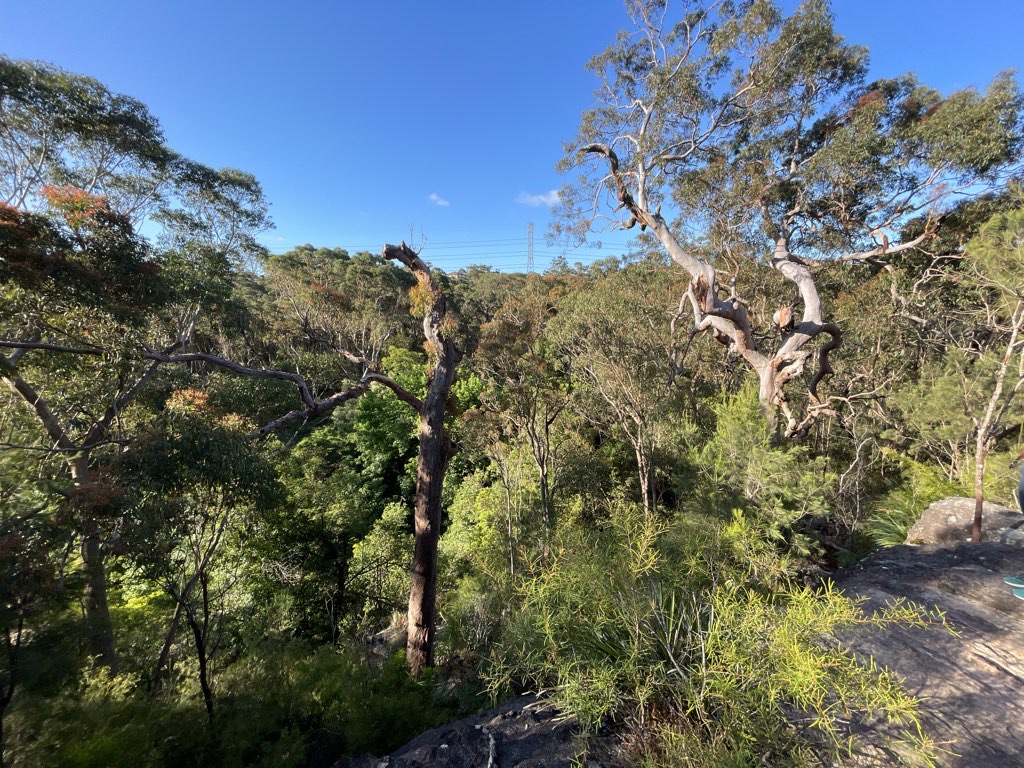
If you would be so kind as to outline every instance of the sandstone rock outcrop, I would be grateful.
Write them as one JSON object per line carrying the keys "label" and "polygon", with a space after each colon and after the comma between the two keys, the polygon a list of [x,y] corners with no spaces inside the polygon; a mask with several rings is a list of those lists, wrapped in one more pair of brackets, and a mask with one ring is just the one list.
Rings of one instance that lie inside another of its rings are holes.
{"label": "sandstone rock outcrop", "polygon": [[[905,678],[909,692],[921,698],[921,717],[925,732],[948,752],[940,756],[939,765],[951,768],[1018,768],[1024,765],[1024,602],[1014,597],[1003,576],[1024,574],[1024,549],[1004,544],[986,542],[945,548],[935,545],[897,547],[879,551],[837,576],[836,582],[848,596],[865,597],[869,609],[901,597],[944,612],[956,635],[938,626],[925,629],[862,629],[844,632],[842,639],[858,652],[868,654]],[[878,747],[884,750],[884,734],[878,733]]]}
{"label": "sandstone rock outcrop", "polygon": [[[975,499],[963,497],[949,497],[935,502],[927,507],[918,521],[908,532],[905,543],[916,545],[936,544],[953,545],[969,541],[975,512]],[[1024,513],[986,501],[983,505],[983,517],[982,540],[1024,546]]]}

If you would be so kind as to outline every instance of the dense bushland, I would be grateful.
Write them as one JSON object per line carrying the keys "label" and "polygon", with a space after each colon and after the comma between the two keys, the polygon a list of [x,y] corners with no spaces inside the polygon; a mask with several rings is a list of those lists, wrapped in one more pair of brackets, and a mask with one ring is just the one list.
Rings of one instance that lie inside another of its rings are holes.
{"label": "dense bushland", "polygon": [[[866,83],[866,54],[833,34],[826,4],[811,1],[786,20],[766,3],[722,4],[718,20],[702,12],[682,18],[663,51],[690,40],[690,48],[663,61],[626,35],[593,63],[615,93],[652,107],[635,152],[600,142],[623,118],[621,101],[587,113],[566,164],[600,160],[563,194],[560,234],[573,238],[594,223],[580,201],[602,184],[641,231],[631,251],[589,266],[558,261],[544,274],[501,274],[486,266],[432,273],[378,255],[307,245],[273,256],[257,244],[270,219],[257,179],[237,170],[206,168],[171,151],[147,107],[88,78],[0,57],[0,595],[0,759],[8,766],[325,766],[346,755],[390,750],[421,730],[519,690],[544,690],[587,729],[617,727],[640,766],[818,765],[850,757],[856,723],[884,718],[903,730],[905,748],[927,762],[933,746],[917,728],[916,703],[890,675],[829,641],[838,626],[941,621],[909,605],[870,616],[830,587],[829,572],[877,547],[897,543],[927,502],[957,492],[1013,504],[1010,461],[1024,446],[1024,198],[1012,176],[1020,171],[1020,96],[1011,77],[945,98],[909,77]],[[409,674],[404,637],[412,568],[437,590],[435,665]],[[445,448],[430,485],[443,511],[435,553],[413,521],[424,488],[425,433]],[[754,50],[775,81],[730,68],[737,50]],[[673,142],[680,125],[707,125],[707,143]],[[454,376],[449,391],[434,387],[443,368]],[[628,4],[643,32],[645,2]],[[430,397],[444,424],[426,424]]]}

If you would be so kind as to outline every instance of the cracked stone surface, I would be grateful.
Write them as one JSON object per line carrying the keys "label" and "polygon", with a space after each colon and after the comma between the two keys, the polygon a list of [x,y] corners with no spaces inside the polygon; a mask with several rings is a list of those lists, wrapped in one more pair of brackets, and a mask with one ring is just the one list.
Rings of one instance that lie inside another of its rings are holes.
{"label": "cracked stone surface", "polygon": [[[844,632],[841,639],[857,651],[868,654],[903,677],[910,692],[921,699],[921,715],[925,732],[946,750],[938,764],[952,768],[1014,768],[1024,766],[1024,601],[1014,597],[1003,576],[1024,574],[1024,549],[1010,544],[986,542],[952,547],[906,545],[880,551],[837,576],[836,582],[848,596],[866,597],[869,610],[901,597],[929,607],[939,607],[958,634],[954,636],[943,628],[875,630],[867,627]],[[884,734],[879,732],[878,747],[884,750]]]}

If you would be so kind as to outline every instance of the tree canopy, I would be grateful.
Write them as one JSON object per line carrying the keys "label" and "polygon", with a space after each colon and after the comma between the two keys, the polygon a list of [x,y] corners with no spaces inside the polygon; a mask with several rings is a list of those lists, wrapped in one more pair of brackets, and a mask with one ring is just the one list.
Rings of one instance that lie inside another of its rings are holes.
{"label": "tree canopy", "polygon": [[545,274],[505,274],[483,264],[445,273],[403,242],[375,253],[311,243],[273,254],[260,244],[271,210],[255,177],[238,169],[213,169],[174,152],[147,106],[81,74],[0,57],[0,688],[0,762],[6,765],[330,765],[341,757],[389,750],[421,730],[503,695],[541,689],[586,728],[623,732],[629,758],[640,765],[833,765],[856,759],[859,719],[878,716],[899,726],[903,749],[927,761],[937,754],[915,702],[892,675],[832,641],[841,626],[942,624],[937,614],[905,604],[870,614],[830,588],[827,575],[878,547],[900,542],[927,503],[954,494],[1015,504],[1012,460],[1024,450],[1024,202],[1021,195],[1021,94],[1013,74],[996,74],[988,88],[942,94],[906,73],[869,81],[867,51],[839,36],[825,0],[807,0],[788,15],[770,0],[627,0],[627,27],[589,64],[600,85],[560,166],[568,174],[552,235],[575,243],[611,227],[635,232],[630,249],[583,267],[559,260]]}

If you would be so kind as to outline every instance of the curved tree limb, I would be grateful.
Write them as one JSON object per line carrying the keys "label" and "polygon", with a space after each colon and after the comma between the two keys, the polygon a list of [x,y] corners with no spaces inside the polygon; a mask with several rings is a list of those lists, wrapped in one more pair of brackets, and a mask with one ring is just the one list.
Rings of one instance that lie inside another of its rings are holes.
{"label": "curved tree limb", "polygon": [[9,389],[23,399],[33,411],[46,432],[53,446],[63,452],[76,452],[80,449],[70,439],[45,400],[38,393],[34,388],[19,375],[14,367],[7,364],[4,359],[0,366],[0,376]]}
{"label": "curved tree limb", "polygon": [[307,409],[313,409],[316,405],[316,400],[312,395],[305,379],[300,374],[283,371],[252,368],[209,353],[195,352],[171,354],[149,350],[142,354],[143,359],[153,360],[162,363],[174,363],[205,362],[248,377],[287,381],[291,383],[297,388],[300,399]]}
{"label": "curved tree limb", "polygon": [[720,297],[716,271],[712,265],[694,255],[680,243],[659,211],[651,212],[637,202],[630,189],[626,174],[622,174],[617,153],[609,145],[594,143],[581,148],[580,154],[595,154],[607,159],[620,208],[627,211],[631,218],[626,228],[638,222],[654,234],[673,260],[690,274],[692,280],[686,295],[694,310],[694,332],[711,331],[719,341],[727,344],[755,370],[760,380],[759,399],[766,410],[780,408],[788,421],[787,434],[792,434],[797,421],[790,409],[784,391],[786,384],[803,372],[808,353],[800,351],[806,344],[824,331],[832,337],[819,353],[818,366],[808,388],[812,404],[820,410],[817,388],[821,380],[832,371],[828,354],[840,345],[841,335],[837,327],[824,321],[816,282],[807,263],[790,253],[786,223],[770,232],[776,243],[769,265],[797,288],[803,305],[802,320],[789,332],[783,335],[780,347],[772,355],[761,351],[754,336],[750,315],[744,303],[736,296]]}
{"label": "curved tree limb", "polygon": [[29,351],[34,350],[39,350],[82,355],[92,355],[99,356],[105,353],[101,347],[74,347],[33,341],[23,342],[4,340],[0,340],[0,348],[6,348]]}
{"label": "curved tree limb", "polygon": [[843,263],[857,261],[867,261],[883,255],[896,254],[916,247],[934,238],[942,221],[942,217],[937,217],[935,225],[927,228],[921,235],[898,245],[889,245],[886,239],[883,244],[869,251],[849,253],[838,257],[837,261]]}

